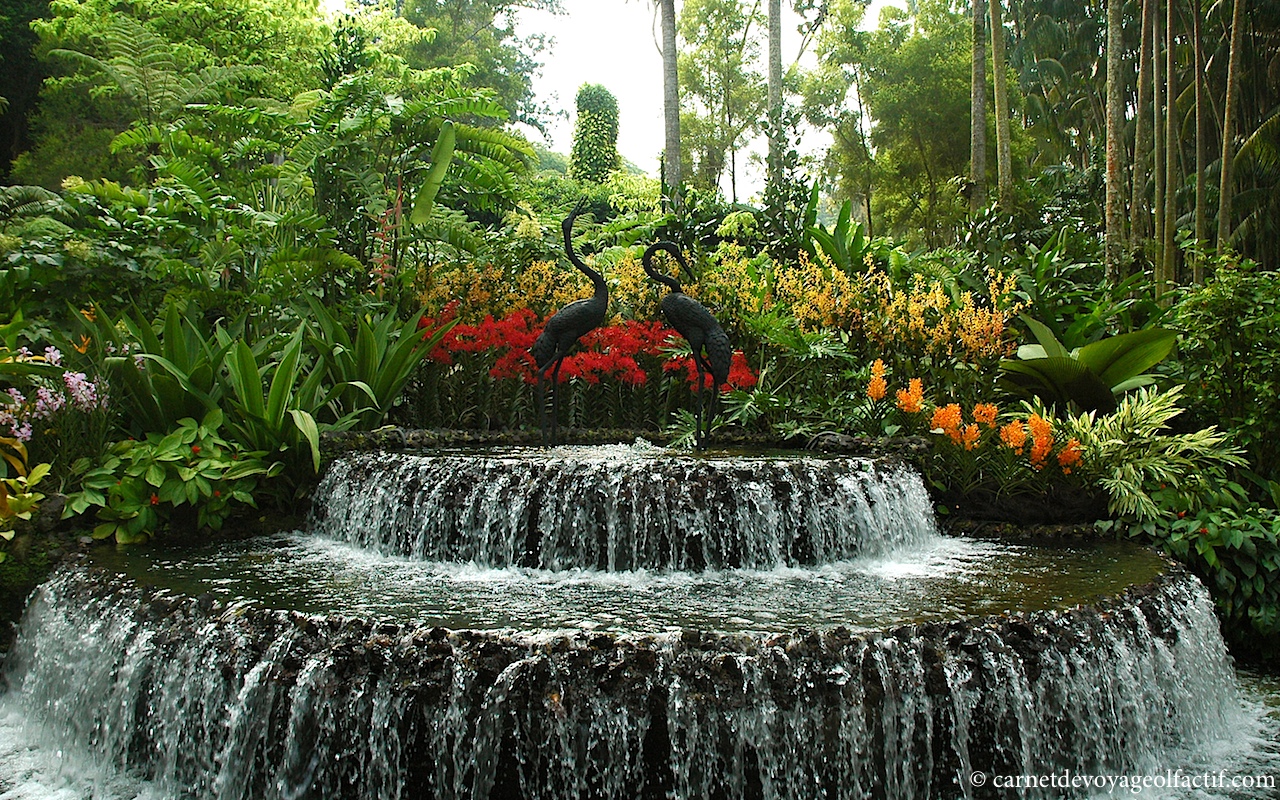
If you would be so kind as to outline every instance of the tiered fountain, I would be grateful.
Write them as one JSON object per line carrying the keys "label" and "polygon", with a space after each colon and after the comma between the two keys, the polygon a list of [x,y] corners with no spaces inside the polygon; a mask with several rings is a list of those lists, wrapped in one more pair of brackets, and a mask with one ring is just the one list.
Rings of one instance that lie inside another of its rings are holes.
{"label": "tiered fountain", "polygon": [[29,718],[21,732],[50,752],[83,754],[103,769],[132,776],[154,796],[192,798],[937,798],[1002,796],[970,775],[1164,771],[1174,756],[1230,737],[1238,709],[1235,681],[1206,594],[1196,580],[1148,551],[1118,544],[1065,547],[1014,546],[940,537],[920,477],[901,464],[847,457],[682,455],[640,444],[597,448],[357,455],[332,463],[320,487],[309,531],[206,548],[138,556],[103,554],[62,569],[33,599],[6,669],[10,690],[0,700],[0,718],[18,708]]}

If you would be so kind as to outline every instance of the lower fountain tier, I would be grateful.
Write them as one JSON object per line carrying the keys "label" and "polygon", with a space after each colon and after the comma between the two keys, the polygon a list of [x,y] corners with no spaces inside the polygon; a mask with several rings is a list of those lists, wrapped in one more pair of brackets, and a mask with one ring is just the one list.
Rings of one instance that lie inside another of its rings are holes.
{"label": "lower fountain tier", "polygon": [[1165,770],[1171,749],[1196,747],[1225,737],[1237,691],[1207,595],[1196,580],[1175,567],[1090,605],[963,618],[856,633],[842,626],[816,632],[640,635],[480,632],[265,608],[256,602],[184,595],[91,567],[66,567],[34,597],[6,670],[11,695],[60,747],[94,751],[108,762],[132,768],[177,798],[269,798],[858,798],[995,797],[994,789],[961,786],[960,775],[1048,774],[1068,769],[1107,774]]}
{"label": "lower fountain tier", "polygon": [[932,505],[919,474],[900,463],[859,458],[804,455],[687,454],[641,444],[594,447],[514,448],[482,452],[374,453],[345,457],[330,464],[314,495],[312,530],[380,552],[422,559],[559,570],[579,568],[619,571],[645,569],[689,570],[819,564],[890,549],[935,533]]}

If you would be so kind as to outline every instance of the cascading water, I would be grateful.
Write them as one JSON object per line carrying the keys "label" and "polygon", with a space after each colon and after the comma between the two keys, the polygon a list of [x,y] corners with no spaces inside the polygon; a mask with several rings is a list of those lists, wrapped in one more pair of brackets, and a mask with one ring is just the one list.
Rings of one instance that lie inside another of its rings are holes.
{"label": "cascading water", "polygon": [[421,559],[473,562],[493,566],[517,565],[550,569],[591,568],[612,571],[642,569],[690,570],[826,563],[908,542],[934,532],[929,500],[921,482],[905,468],[863,459],[780,457],[734,458],[672,457],[649,445],[559,448],[552,457],[527,449],[480,455],[460,452],[431,455],[369,454],[334,463],[316,491],[314,531],[362,546]]}
{"label": "cascading water", "polygon": [[[34,596],[5,673],[11,690],[0,698],[0,797],[55,797],[5,785],[3,723],[18,710],[31,721],[16,729],[49,751],[89,754],[107,774],[130,774],[139,784],[93,792],[103,797],[230,798],[961,798],[1010,796],[966,775],[1157,772],[1262,724],[1241,712],[1232,671],[1205,592],[1195,579],[1142,549],[1117,544],[1045,549],[937,537],[920,479],[906,470],[850,459],[689,457],[634,447],[582,457],[565,450],[472,456],[359,456],[333,465],[316,512],[316,531],[145,557],[109,554],[63,569]],[[735,493],[775,526],[757,525],[748,514],[699,510],[698,499],[734,496],[735,481],[753,488]],[[732,547],[708,543],[719,524],[731,529]],[[663,531],[634,547],[625,536],[647,527]],[[804,505],[840,508],[845,525]],[[1018,794],[1059,798],[1060,788]]]}

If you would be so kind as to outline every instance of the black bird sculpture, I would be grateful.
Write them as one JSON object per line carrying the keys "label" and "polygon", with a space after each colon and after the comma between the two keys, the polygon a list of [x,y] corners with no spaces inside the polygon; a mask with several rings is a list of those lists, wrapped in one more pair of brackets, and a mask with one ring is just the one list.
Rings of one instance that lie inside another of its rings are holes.
{"label": "black bird sculpture", "polygon": [[[608,304],[608,290],[602,274],[586,266],[574,253],[572,242],[573,224],[585,201],[583,197],[562,224],[566,253],[571,263],[591,280],[594,287],[594,296],[570,303],[551,317],[530,350],[537,369],[537,400],[539,407],[539,420],[543,444],[555,444],[558,438],[558,374],[562,363],[571,348],[582,336],[601,325],[605,320]],[[547,429],[544,382],[550,370],[552,387],[552,412],[549,438]]]}
{"label": "black bird sculpture", "polygon": [[[642,256],[643,270],[653,279],[672,290],[660,301],[660,308],[668,323],[688,341],[697,370],[697,379],[695,423],[695,442],[699,449],[704,448],[715,413],[715,406],[721,387],[727,380],[731,364],[733,351],[727,335],[712,315],[701,303],[684,293],[677,278],[660,274],[652,266],[653,255],[660,250],[670,253],[687,273],[688,265],[679,247],[671,242],[663,241],[652,244]],[[713,390],[710,404],[704,404],[703,395],[706,373],[712,376]]]}

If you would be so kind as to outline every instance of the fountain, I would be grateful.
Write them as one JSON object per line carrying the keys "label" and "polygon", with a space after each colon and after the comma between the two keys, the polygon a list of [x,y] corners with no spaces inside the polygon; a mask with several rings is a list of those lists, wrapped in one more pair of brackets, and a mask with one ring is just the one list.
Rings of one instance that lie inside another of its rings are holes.
{"label": "fountain", "polygon": [[1008,795],[970,775],[1155,773],[1185,763],[1262,725],[1244,710],[1207,595],[1196,579],[1147,550],[1125,544],[1015,545],[941,537],[918,474],[890,460],[784,454],[677,454],[639,443],[629,446],[360,454],[330,464],[306,532],[145,554],[99,553],[62,569],[33,598],[4,673],[10,690],[0,698],[0,773],[18,760],[15,736],[56,754],[75,753],[97,796],[211,798],[982,798]]}

